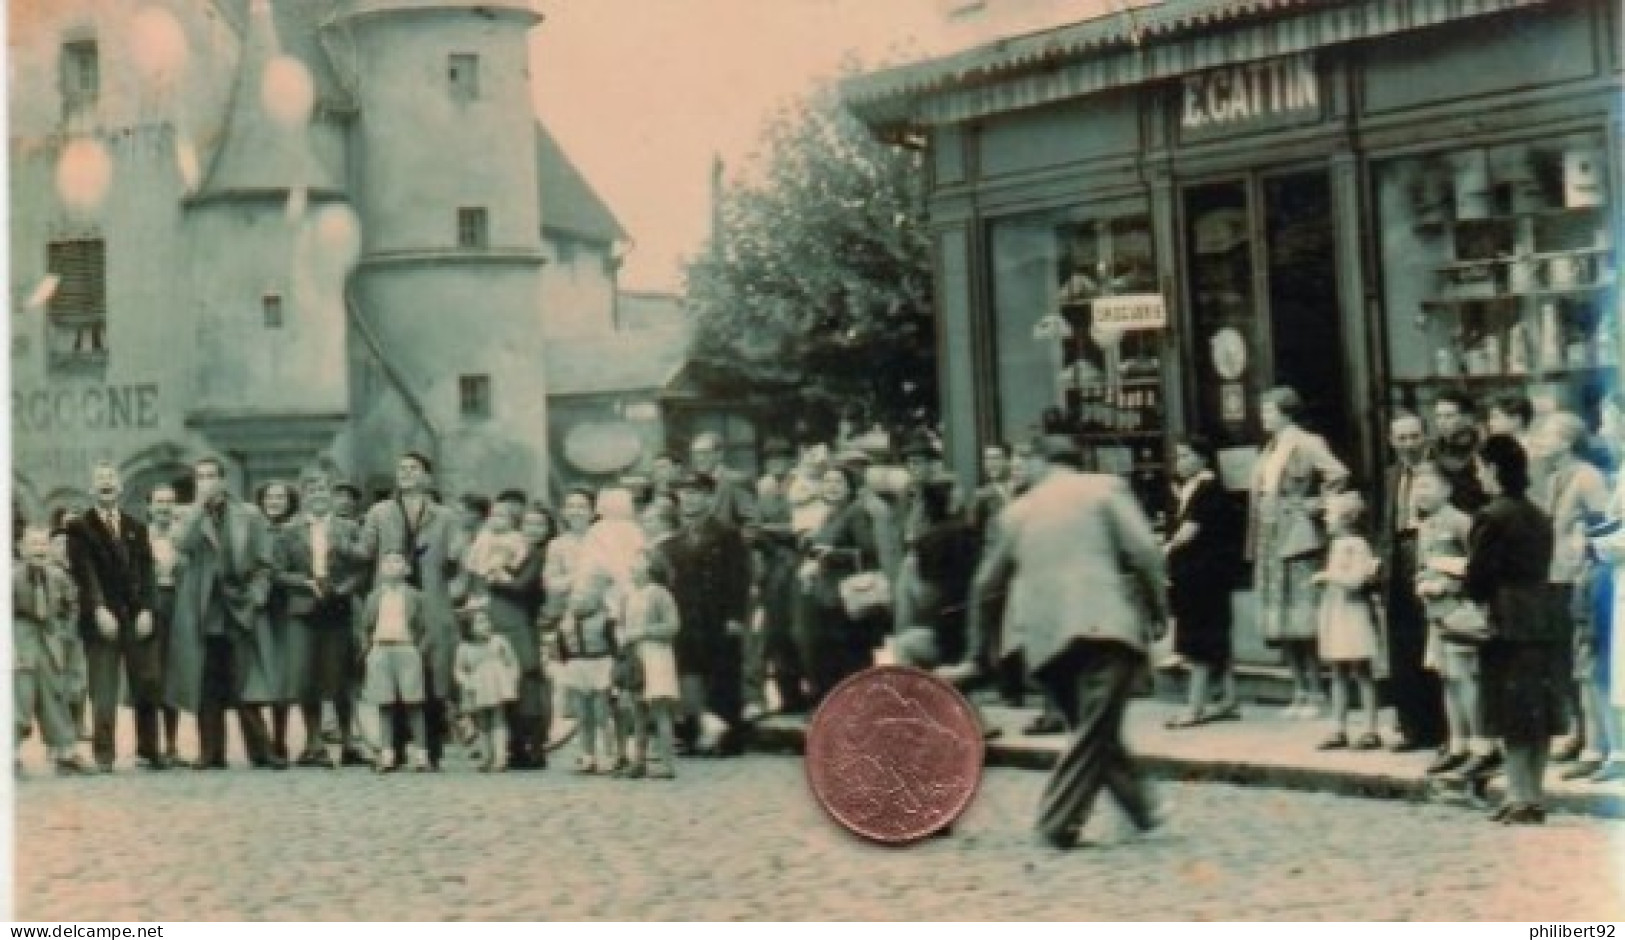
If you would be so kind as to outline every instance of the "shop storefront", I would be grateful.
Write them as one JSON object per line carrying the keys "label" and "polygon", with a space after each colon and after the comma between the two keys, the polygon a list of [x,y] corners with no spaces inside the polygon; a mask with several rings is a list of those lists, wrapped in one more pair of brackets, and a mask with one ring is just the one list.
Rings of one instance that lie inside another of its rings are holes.
{"label": "shop storefront", "polygon": [[1593,410],[1620,357],[1616,246],[1621,239],[1619,10],[1607,0],[1170,1],[863,77],[846,85],[848,105],[880,133],[924,135],[932,152],[931,213],[937,236],[942,383],[953,464],[969,475],[981,442],[1019,438],[1039,427],[1076,433],[1097,468],[1126,474],[1155,513],[1167,494],[1166,457],[1171,436],[1199,432],[1221,448],[1221,475],[1234,491],[1246,489],[1259,440],[1258,393],[1275,385],[1294,386],[1308,403],[1304,423],[1325,435],[1363,483],[1380,478],[1387,420],[1398,406],[1426,407],[1442,387],[1461,387],[1481,398],[1518,388],[1545,406]]}

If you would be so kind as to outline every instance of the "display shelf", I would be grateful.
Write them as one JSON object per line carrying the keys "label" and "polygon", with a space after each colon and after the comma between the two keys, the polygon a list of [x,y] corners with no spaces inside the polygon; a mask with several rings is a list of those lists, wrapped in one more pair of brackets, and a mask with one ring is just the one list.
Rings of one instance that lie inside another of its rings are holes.
{"label": "display shelf", "polygon": [[1423,299],[1420,305],[1424,307],[1457,307],[1465,305],[1491,303],[1499,301],[1512,301],[1522,298],[1532,298],[1592,295],[1615,288],[1615,281],[1610,281],[1563,288],[1535,288],[1524,291],[1504,291],[1473,297],[1432,297]]}
{"label": "display shelf", "polygon": [[1415,222],[1412,227],[1418,231],[1435,231],[1452,226],[1514,223],[1522,220],[1565,217],[1605,212],[1607,206],[1594,206],[1555,207],[1512,213],[1496,213],[1475,219],[1435,219]]}
{"label": "display shelf", "polygon": [[1618,366],[1595,365],[1574,368],[1552,369],[1520,374],[1507,373],[1465,374],[1453,376],[1442,376],[1402,377],[1393,379],[1395,384],[1403,386],[1426,387],[1471,386],[1490,386],[1512,384],[1535,385],[1566,382],[1601,377],[1619,370]]}

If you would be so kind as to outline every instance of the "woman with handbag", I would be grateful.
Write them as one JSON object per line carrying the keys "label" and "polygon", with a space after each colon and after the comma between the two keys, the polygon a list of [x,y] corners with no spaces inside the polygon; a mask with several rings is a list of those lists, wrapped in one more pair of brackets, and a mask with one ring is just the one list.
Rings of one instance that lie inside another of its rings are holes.
{"label": "woman with handbag", "polygon": [[1276,387],[1260,396],[1259,418],[1268,437],[1257,458],[1252,481],[1246,558],[1253,563],[1260,630],[1265,643],[1282,650],[1293,675],[1294,694],[1285,716],[1310,719],[1319,715],[1323,701],[1316,650],[1319,589],[1313,581],[1321,566],[1327,541],[1318,518],[1325,495],[1343,490],[1350,471],[1333,455],[1324,439],[1296,424],[1303,407],[1301,398],[1292,388]]}
{"label": "woman with handbag", "polygon": [[879,549],[871,517],[854,498],[859,482],[854,471],[844,466],[827,470],[821,483],[821,495],[830,512],[808,542],[800,572],[801,589],[807,600],[804,649],[815,704],[841,680],[873,664],[873,652],[885,628],[885,618],[890,608],[890,588],[880,570]]}
{"label": "woman with handbag", "polygon": [[[1482,692],[1488,728],[1503,740],[1507,778],[1506,801],[1491,818],[1507,824],[1543,823],[1542,784],[1551,736],[1561,731],[1568,640],[1547,581],[1554,554],[1554,533],[1549,517],[1528,499],[1529,477],[1527,454],[1513,437],[1491,436],[1481,447],[1477,467],[1479,479],[1491,501],[1477,513],[1471,533],[1464,582],[1467,597],[1486,608],[1490,638],[1480,649]],[[1479,790],[1488,777],[1482,775],[1470,781]]]}

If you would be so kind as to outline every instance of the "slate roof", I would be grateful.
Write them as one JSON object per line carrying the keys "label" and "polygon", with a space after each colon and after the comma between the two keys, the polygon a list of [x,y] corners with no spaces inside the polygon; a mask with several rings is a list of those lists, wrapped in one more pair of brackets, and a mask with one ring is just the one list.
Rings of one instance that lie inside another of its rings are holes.
{"label": "slate roof", "polygon": [[272,119],[262,101],[261,87],[267,64],[280,52],[310,59],[298,53],[298,44],[281,44],[275,10],[293,5],[312,9],[315,0],[280,0],[267,13],[255,14],[243,9],[239,24],[244,30],[242,54],[232,94],[224,140],[214,154],[206,179],[196,199],[205,200],[236,194],[274,194],[302,187],[314,195],[340,193],[343,188],[336,176],[315,157],[304,128],[290,128]]}
{"label": "slate roof", "polygon": [[545,126],[538,120],[535,126],[539,197],[544,231],[560,233],[591,243],[608,244],[627,239],[627,234],[613,214]]}

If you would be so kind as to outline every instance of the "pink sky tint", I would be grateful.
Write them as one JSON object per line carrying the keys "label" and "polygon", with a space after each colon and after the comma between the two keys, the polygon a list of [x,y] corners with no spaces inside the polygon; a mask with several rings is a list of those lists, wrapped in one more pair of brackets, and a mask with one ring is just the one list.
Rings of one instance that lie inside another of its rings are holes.
{"label": "pink sky tint", "polygon": [[818,79],[835,76],[849,52],[868,64],[913,58],[942,44],[944,0],[680,0],[580,0],[544,6],[547,19],[533,35],[534,93],[540,115],[635,240],[622,273],[623,288],[677,290],[681,285],[681,258],[701,248],[709,227],[709,178],[713,154],[720,154],[732,173],[751,157],[765,120],[777,106],[811,88]]}

